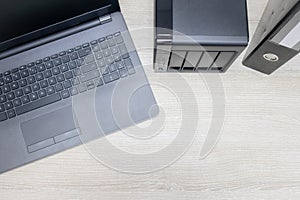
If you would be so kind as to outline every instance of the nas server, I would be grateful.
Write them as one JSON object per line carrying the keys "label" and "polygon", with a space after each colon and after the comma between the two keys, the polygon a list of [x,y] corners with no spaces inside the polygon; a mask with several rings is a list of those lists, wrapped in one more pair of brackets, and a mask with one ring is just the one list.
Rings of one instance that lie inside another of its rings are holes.
{"label": "nas server", "polygon": [[156,0],[155,5],[155,33],[154,56],[154,71],[159,72],[226,72],[231,65],[247,46],[249,41],[247,7],[246,0]]}

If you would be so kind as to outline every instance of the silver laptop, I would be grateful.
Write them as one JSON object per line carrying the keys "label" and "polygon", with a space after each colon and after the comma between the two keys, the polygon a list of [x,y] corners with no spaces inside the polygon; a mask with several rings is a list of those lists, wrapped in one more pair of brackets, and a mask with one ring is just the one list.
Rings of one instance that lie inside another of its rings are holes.
{"label": "silver laptop", "polygon": [[[0,156],[0,173],[4,172],[42,158],[62,151],[92,140],[151,118],[158,113],[157,105],[123,18],[117,0],[45,0],[41,1],[29,0],[2,0],[0,10]],[[94,125],[100,129],[93,129]]]}

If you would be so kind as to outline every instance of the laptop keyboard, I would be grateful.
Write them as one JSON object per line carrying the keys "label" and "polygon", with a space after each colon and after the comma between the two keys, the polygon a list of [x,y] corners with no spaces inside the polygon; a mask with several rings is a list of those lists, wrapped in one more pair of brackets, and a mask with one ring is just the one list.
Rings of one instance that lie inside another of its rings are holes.
{"label": "laptop keyboard", "polygon": [[128,76],[135,74],[135,70],[124,42],[122,35],[119,32],[90,42],[33,62],[0,74],[0,122],[10,119],[48,105],[80,94]]}

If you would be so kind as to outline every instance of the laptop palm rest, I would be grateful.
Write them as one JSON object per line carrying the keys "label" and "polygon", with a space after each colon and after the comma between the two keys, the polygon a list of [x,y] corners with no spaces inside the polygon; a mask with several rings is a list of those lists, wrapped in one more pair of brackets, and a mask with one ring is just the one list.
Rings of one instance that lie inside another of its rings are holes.
{"label": "laptop palm rest", "polygon": [[41,149],[55,144],[77,136],[78,136],[78,132],[75,123],[73,113],[72,106],[68,106],[53,112],[43,115],[31,120],[22,123],[21,128],[25,142],[27,146],[29,153],[36,151]]}

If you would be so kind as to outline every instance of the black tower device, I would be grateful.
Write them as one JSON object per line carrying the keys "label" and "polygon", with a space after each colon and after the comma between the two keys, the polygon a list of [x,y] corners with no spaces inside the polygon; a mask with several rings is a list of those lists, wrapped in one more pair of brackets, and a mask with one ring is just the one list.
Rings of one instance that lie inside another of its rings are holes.
{"label": "black tower device", "polygon": [[249,41],[248,28],[247,5],[246,0],[156,0],[155,5],[155,38],[154,61],[154,70],[157,72],[225,72],[247,46]]}
{"label": "black tower device", "polygon": [[269,1],[265,10],[262,18],[255,33],[245,57],[243,63],[245,66],[266,74],[271,74],[292,58],[298,54],[300,50],[300,0],[269,0]]}

